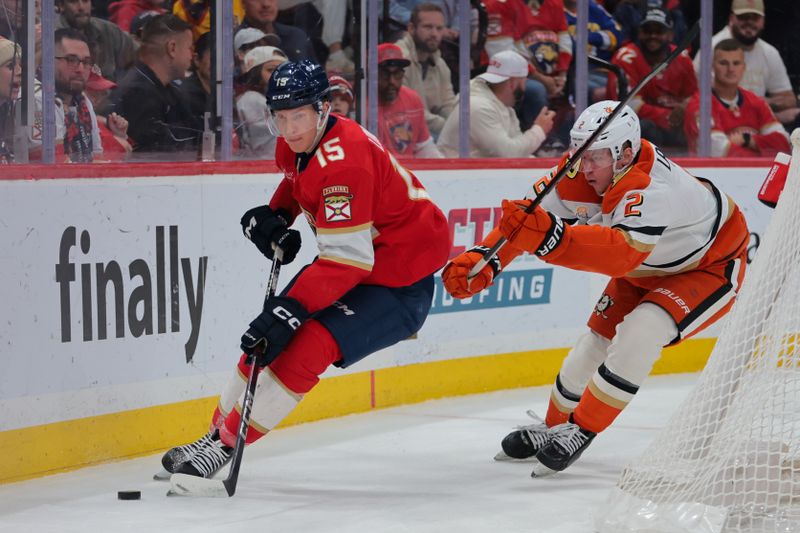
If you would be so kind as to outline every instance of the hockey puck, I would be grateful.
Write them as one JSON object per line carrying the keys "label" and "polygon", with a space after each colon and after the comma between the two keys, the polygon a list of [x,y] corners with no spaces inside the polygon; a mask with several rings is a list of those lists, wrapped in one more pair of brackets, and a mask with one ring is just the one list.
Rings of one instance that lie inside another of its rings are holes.
{"label": "hockey puck", "polygon": [[141,500],[141,491],[118,491],[117,496],[119,500]]}

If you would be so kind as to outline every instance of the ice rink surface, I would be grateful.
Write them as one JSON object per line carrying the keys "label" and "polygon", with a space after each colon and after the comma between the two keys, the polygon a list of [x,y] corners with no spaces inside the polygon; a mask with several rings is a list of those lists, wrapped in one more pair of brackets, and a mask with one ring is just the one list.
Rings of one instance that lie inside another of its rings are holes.
{"label": "ice rink surface", "polygon": [[[172,532],[200,533],[297,532],[387,533],[404,532],[524,532],[591,533],[594,512],[603,502],[628,459],[641,453],[692,387],[697,375],[650,377],[634,400],[610,429],[598,436],[576,464],[554,477],[531,479],[529,463],[499,463],[492,460],[502,438],[517,424],[526,423],[525,411],[532,408],[543,417],[550,387],[540,387],[445,399],[301,425],[275,431],[246,450],[236,496],[229,499],[196,499],[164,496],[169,484],[150,480],[159,465],[160,454],[9,485],[0,485],[0,533],[149,533]],[[117,490],[142,490],[141,501],[118,501]]]}

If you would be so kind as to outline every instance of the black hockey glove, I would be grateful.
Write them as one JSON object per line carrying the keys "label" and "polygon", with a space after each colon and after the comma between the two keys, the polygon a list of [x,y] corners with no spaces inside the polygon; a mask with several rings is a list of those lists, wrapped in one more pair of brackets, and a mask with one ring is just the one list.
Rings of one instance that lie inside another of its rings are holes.
{"label": "black hockey glove", "polygon": [[254,362],[260,367],[264,367],[270,364],[286,347],[301,324],[308,318],[309,314],[298,301],[289,297],[274,297],[268,299],[261,314],[250,323],[249,328],[241,338],[241,349],[250,356],[248,363],[252,363],[252,357],[258,345],[263,343],[263,349]]}
{"label": "black hockey glove", "polygon": [[258,249],[271,261],[274,257],[273,245],[279,247],[283,250],[283,264],[289,264],[294,260],[301,246],[301,239],[300,234],[297,230],[287,229],[291,217],[287,212],[281,209],[274,211],[268,206],[258,206],[247,211],[241,218],[241,223],[244,235],[255,244]]}

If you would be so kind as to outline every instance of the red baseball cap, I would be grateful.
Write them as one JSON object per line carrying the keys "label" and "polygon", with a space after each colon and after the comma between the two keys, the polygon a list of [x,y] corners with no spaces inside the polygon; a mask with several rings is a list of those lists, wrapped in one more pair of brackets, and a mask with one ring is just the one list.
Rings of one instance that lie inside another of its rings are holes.
{"label": "red baseball cap", "polygon": [[383,43],[378,46],[378,64],[382,66],[385,62],[389,66],[396,66],[404,68],[410,65],[410,61],[404,57],[401,48],[395,44],[391,43]]}
{"label": "red baseball cap", "polygon": [[337,75],[330,75],[328,79],[329,79],[329,84],[331,88],[331,93],[340,93],[344,95],[351,103],[354,101],[354,97],[351,84],[347,80],[341,76]]}
{"label": "red baseball cap", "polygon": [[86,88],[90,90],[97,91],[108,90],[117,87],[116,83],[103,77],[98,67],[93,66],[86,84]]}

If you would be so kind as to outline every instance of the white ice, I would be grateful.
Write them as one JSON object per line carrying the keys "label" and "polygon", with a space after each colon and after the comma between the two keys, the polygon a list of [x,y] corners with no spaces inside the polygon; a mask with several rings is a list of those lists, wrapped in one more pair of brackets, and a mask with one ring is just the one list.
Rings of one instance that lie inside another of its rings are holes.
{"label": "white ice", "polygon": [[[433,401],[281,429],[246,450],[236,495],[229,499],[196,499],[164,496],[169,484],[149,480],[159,466],[159,455],[93,467],[69,473],[0,486],[0,532],[30,533],[145,533],[174,532],[198,533],[303,532],[384,533],[407,532],[518,532],[591,533],[593,513],[602,504],[626,462],[643,451],[693,385],[696,375],[650,377],[634,400],[609,430],[598,436],[576,464],[551,478],[532,479],[529,463],[499,463],[492,460],[502,439],[515,425],[526,422],[525,410],[533,408],[543,417],[550,387],[520,389]],[[142,491],[141,501],[118,501],[116,496],[118,489]]]}

